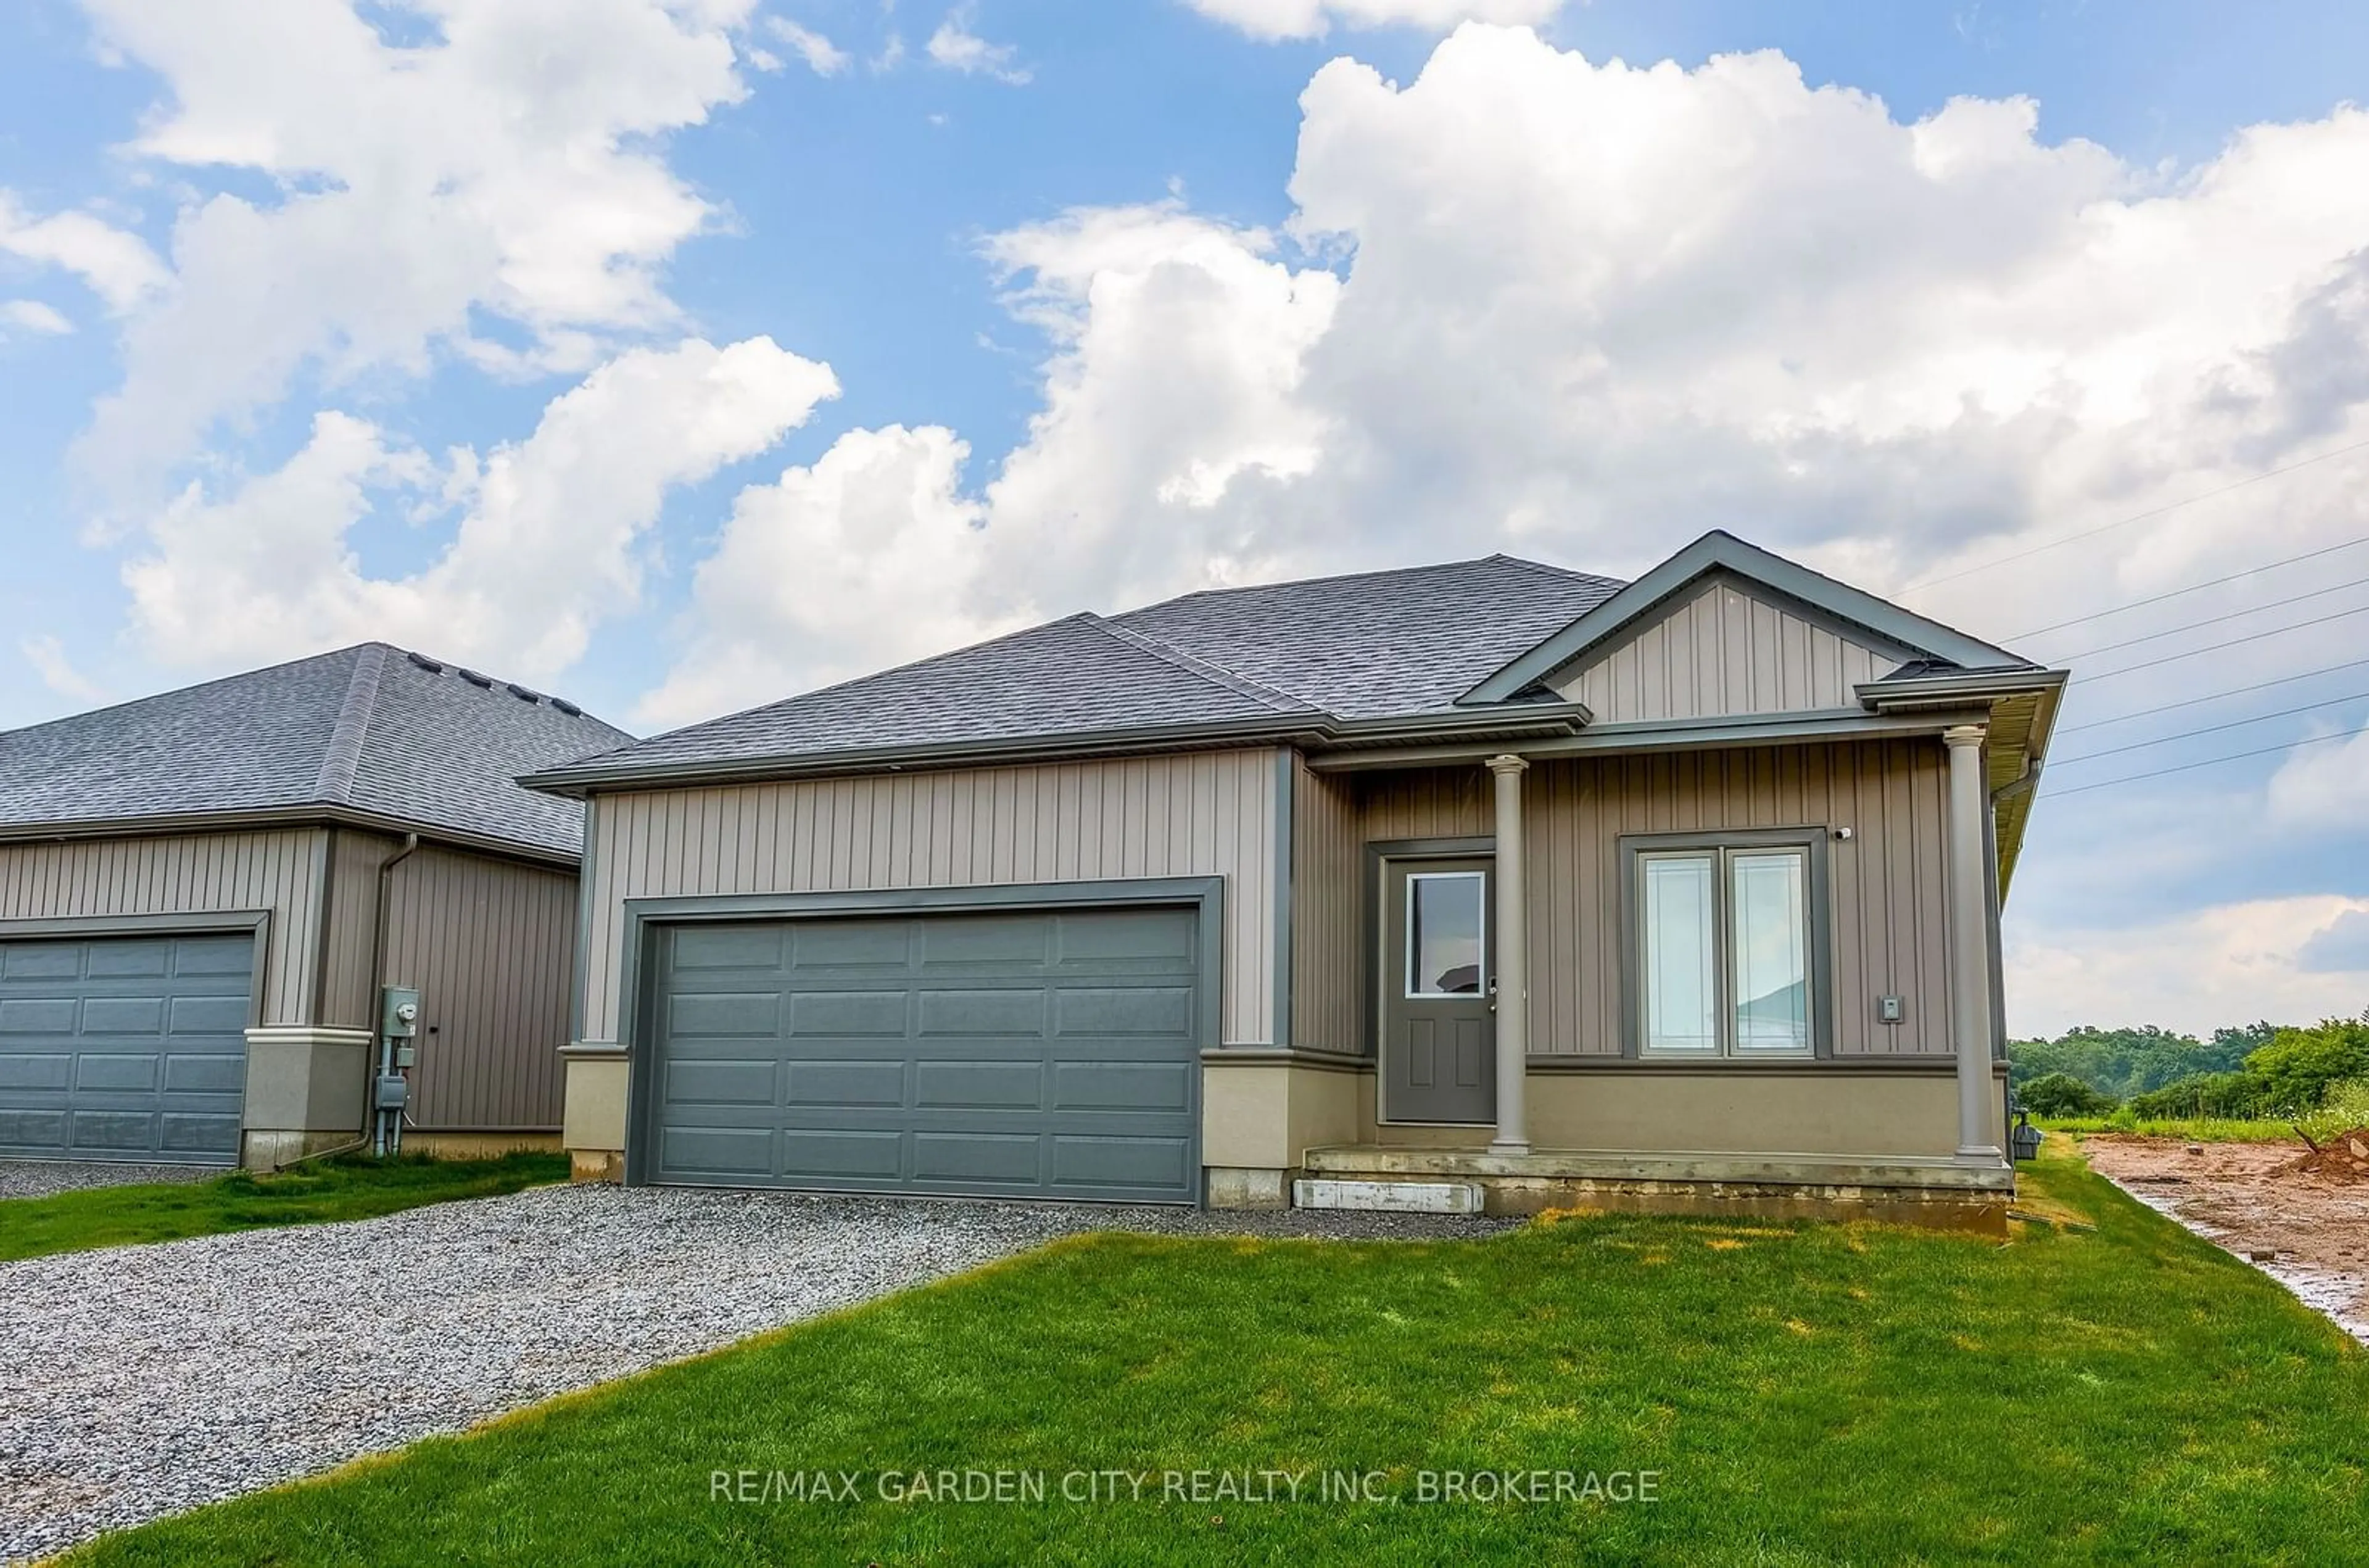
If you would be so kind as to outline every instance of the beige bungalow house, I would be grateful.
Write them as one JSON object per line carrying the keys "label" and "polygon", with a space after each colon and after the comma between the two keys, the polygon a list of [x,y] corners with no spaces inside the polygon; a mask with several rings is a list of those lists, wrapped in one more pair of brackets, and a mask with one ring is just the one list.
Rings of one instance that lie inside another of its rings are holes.
{"label": "beige bungalow house", "polygon": [[1392,1202],[1516,1211],[1557,1202],[1785,1210],[1838,1198],[1921,1218],[1997,1217],[2008,1196],[1997,922],[2065,675],[1716,532],[1630,584],[1508,556],[1189,595],[1110,618],[1086,613],[542,772],[524,782],[587,802],[579,1037],[567,1047],[565,1136],[579,1177],[653,1183],[1242,1206]]}
{"label": "beige bungalow house", "polygon": [[570,1036],[581,807],[516,785],[516,774],[631,739],[570,703],[417,653],[372,642],[0,735],[0,1159],[268,1166],[358,1140],[382,1101],[378,1041],[391,987],[415,1009],[395,1066],[405,1149],[461,1153],[557,1144],[562,1090],[559,1047]]}

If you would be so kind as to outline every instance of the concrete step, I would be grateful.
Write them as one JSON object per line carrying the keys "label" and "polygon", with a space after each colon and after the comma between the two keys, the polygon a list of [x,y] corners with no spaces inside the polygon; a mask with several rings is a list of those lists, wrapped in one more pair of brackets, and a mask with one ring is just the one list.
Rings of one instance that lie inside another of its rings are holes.
{"label": "concrete step", "polygon": [[1301,1178],[1293,1183],[1294,1207],[1312,1209],[1363,1210],[1464,1214],[1480,1214],[1484,1207],[1482,1185],[1471,1181],[1369,1180],[1336,1178]]}

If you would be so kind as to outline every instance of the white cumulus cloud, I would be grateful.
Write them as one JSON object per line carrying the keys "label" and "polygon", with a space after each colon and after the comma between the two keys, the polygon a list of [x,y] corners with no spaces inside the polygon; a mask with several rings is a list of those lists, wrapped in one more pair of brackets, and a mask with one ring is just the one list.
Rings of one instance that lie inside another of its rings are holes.
{"label": "white cumulus cloud", "polygon": [[853,56],[821,33],[783,17],[773,16],[766,18],[765,27],[772,35],[788,46],[817,75],[830,76],[844,74],[853,65]]}
{"label": "white cumulus cloud", "polygon": [[126,313],[164,289],[169,280],[168,270],[141,237],[85,212],[63,212],[36,219],[22,210],[9,192],[0,189],[0,251],[30,262],[56,267],[76,274],[116,314]]}
{"label": "white cumulus cloud", "polygon": [[[335,410],[316,416],[307,445],[282,466],[213,495],[195,483],[148,523],[145,552],[125,567],[136,629],[154,658],[177,665],[231,670],[365,638],[394,639],[545,681],[579,658],[596,624],[638,603],[644,567],[640,545],[671,490],[767,449],[839,389],[830,369],[757,338],[721,349],[695,338],[670,350],[634,349],[605,364],[548,406],[532,435],[484,456],[464,450],[442,471],[369,422]],[[348,542],[351,528],[390,495],[438,489],[462,501],[464,512],[435,563],[415,576],[393,579],[367,576]]]}
{"label": "white cumulus cloud", "polygon": [[129,323],[124,384],[100,404],[80,455],[120,490],[154,480],[197,448],[219,421],[275,404],[300,368],[314,364],[331,383],[378,367],[421,372],[442,344],[502,372],[589,369],[615,338],[665,326],[678,316],[657,269],[711,218],[709,204],[668,168],[656,142],[742,97],[734,41],[753,0],[405,0],[361,13],[345,0],[87,0],[103,44],[160,76],[167,95],[126,152],[205,181],[219,168],[264,177],[274,194],[258,200],[246,185],[193,197],[175,220],[171,251],[177,286]]}
{"label": "white cumulus cloud", "polygon": [[892,428],[847,431],[812,465],[788,468],[775,483],[742,489],[720,541],[695,576],[690,651],[665,684],[647,697],[637,715],[655,726],[679,724],[933,653],[1011,627],[975,612],[968,599],[985,544],[978,525],[984,508],[963,496],[959,480],[968,448],[944,428]]}
{"label": "white cumulus cloud", "polygon": [[42,302],[25,299],[0,300],[0,328],[51,336],[70,334],[74,330],[73,323],[60,311]]}
{"label": "white cumulus cloud", "polygon": [[1402,26],[1444,32],[1467,20],[1513,24],[1534,24],[1547,21],[1563,8],[1564,0],[1186,0],[1193,9],[1264,41],[1322,37],[1335,22],[1352,29]]}
{"label": "white cumulus cloud", "polygon": [[990,42],[971,30],[975,8],[965,4],[948,13],[929,38],[924,48],[928,57],[934,64],[966,74],[984,74],[1009,85],[1025,85],[1031,78],[1030,71],[1018,63],[1015,46]]}

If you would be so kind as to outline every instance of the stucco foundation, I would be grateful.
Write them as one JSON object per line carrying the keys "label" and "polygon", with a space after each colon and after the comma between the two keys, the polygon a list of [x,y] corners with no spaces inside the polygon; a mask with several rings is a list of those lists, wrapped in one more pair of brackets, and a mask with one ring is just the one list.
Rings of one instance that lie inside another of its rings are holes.
{"label": "stucco foundation", "polygon": [[1359,1081],[1370,1079],[1353,1059],[1328,1061],[1308,1053],[1242,1048],[1205,1053],[1203,1059],[1203,1125],[1204,1196],[1209,1207],[1271,1208],[1289,1207],[1290,1182],[1299,1174],[1302,1153],[1310,1148],[1356,1139]]}
{"label": "stucco foundation", "polygon": [[240,1162],[249,1169],[263,1170],[359,1138],[365,1123],[364,1087],[374,1037],[368,1030],[269,1025],[246,1030],[245,1122]]}
{"label": "stucco foundation", "polygon": [[630,1065],[625,1053],[613,1047],[570,1047],[565,1052],[566,1080],[561,1142],[571,1156],[571,1177],[578,1181],[622,1182],[624,1175]]}

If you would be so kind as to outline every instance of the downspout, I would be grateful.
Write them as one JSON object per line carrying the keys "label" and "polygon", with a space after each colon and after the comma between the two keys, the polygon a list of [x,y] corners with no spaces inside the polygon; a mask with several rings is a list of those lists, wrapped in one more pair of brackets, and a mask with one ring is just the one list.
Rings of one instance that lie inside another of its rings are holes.
{"label": "downspout", "polygon": [[[401,849],[382,862],[378,869],[372,952],[370,972],[372,1002],[383,1006],[391,896],[391,880],[394,870],[418,850],[420,838],[416,831],[406,833]],[[374,1152],[385,1153],[387,1140],[386,1114],[378,1110],[374,1102],[377,1080],[393,1070],[393,1041],[383,1029],[384,1019],[377,1018],[372,1025],[377,1046],[375,1067],[367,1056],[363,1102],[371,1114]]]}
{"label": "downspout", "polygon": [[[383,1070],[389,1047],[383,1032],[373,1023],[372,1031],[378,1048],[377,1059],[366,1051],[362,1098],[366,1117],[360,1135],[351,1141],[275,1164],[274,1171],[283,1171],[301,1164],[349,1152],[372,1143],[379,1131],[379,1114],[373,1104],[376,1077]],[[401,848],[382,862],[377,871],[372,955],[369,976],[373,1002],[383,981],[392,870],[417,851],[419,841],[418,832],[406,833]]]}

